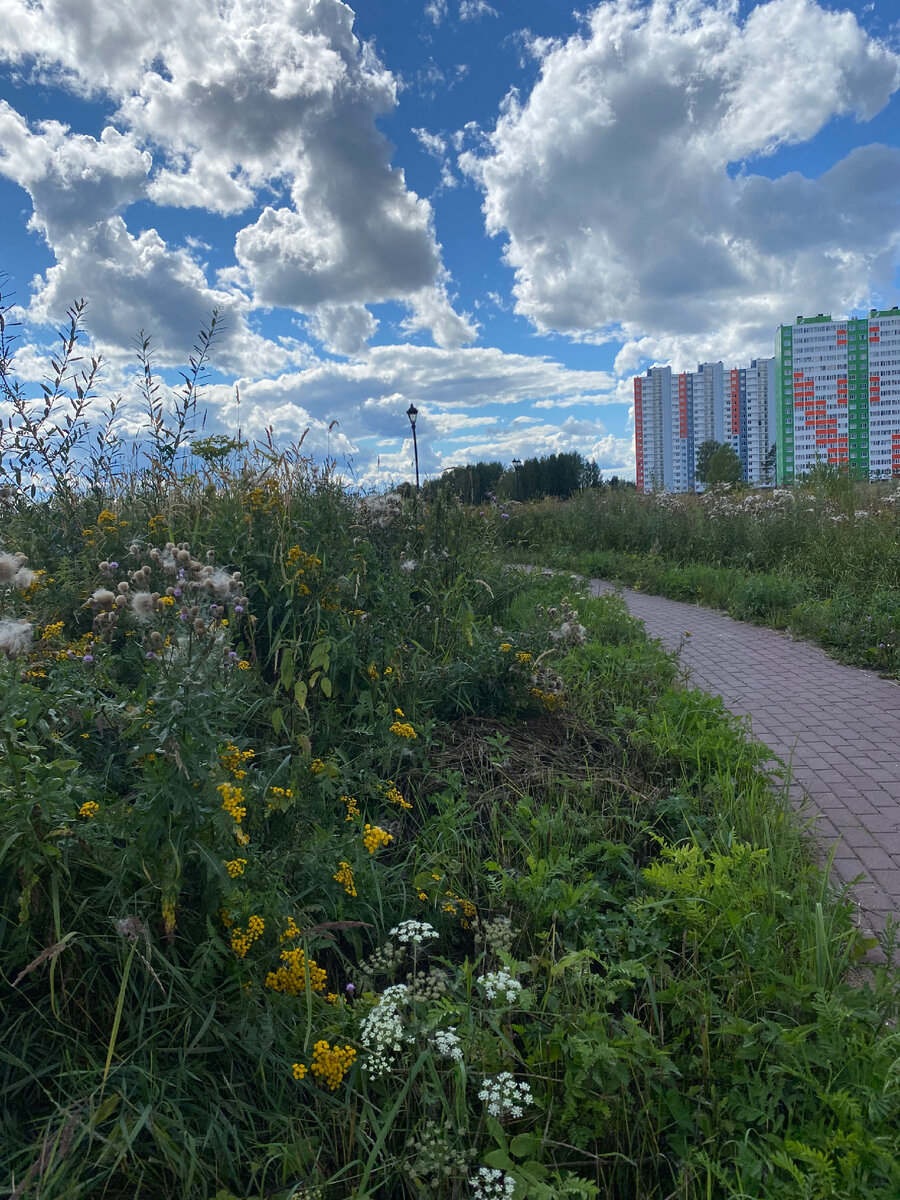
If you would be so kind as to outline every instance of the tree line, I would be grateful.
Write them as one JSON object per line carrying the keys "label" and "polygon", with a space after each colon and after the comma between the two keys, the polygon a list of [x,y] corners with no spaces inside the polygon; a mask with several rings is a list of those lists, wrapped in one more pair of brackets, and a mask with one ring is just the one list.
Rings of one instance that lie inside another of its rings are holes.
{"label": "tree line", "polygon": [[582,490],[592,488],[634,487],[633,482],[621,480],[615,474],[605,481],[597,463],[576,451],[525,459],[514,466],[495,461],[466,464],[446,469],[439,478],[426,481],[421,488],[426,498],[435,498],[438,494],[453,495],[464,504],[478,505],[494,499],[502,501],[529,500],[551,497],[565,499]]}

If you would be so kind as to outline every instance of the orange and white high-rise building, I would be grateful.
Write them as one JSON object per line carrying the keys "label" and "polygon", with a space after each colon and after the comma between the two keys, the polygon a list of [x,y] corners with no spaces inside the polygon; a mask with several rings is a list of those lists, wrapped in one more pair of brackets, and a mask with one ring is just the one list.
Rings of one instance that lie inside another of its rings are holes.
{"label": "orange and white high-rise building", "polygon": [[634,380],[637,481],[638,490],[692,491],[697,485],[695,474],[697,449],[707,440],[730,444],[741,461],[744,479],[757,485],[771,482],[771,449],[775,440],[775,359],[752,360],[750,366],[725,370],[721,362],[699,364],[697,371],[673,374],[670,367],[654,367]]}

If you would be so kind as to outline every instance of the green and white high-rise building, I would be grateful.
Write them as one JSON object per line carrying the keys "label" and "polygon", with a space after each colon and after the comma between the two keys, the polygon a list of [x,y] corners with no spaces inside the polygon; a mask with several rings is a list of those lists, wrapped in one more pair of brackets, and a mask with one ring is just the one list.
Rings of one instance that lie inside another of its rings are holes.
{"label": "green and white high-rise building", "polygon": [[779,483],[793,483],[820,463],[847,469],[854,478],[878,478],[900,475],[900,306],[885,310],[871,310],[868,317],[834,320],[830,315],[798,316],[794,324],[780,326],[776,339],[777,476]]}

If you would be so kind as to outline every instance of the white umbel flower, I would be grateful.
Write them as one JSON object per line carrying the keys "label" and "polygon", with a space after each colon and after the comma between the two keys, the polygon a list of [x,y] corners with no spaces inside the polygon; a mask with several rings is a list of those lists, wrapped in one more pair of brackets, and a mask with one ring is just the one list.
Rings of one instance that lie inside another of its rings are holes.
{"label": "white umbel flower", "polygon": [[511,1200],[515,1190],[515,1182],[514,1178],[498,1169],[480,1167],[472,1181],[472,1194],[473,1200]]}
{"label": "white umbel flower", "polygon": [[408,944],[421,945],[424,941],[433,939],[437,937],[437,932],[429,923],[410,919],[401,923],[390,930],[390,936],[395,937],[402,944]]}
{"label": "white umbel flower", "polygon": [[478,977],[476,983],[483,988],[485,996],[488,1000],[493,1000],[498,997],[504,999],[509,1003],[514,1003],[522,989],[522,985],[506,971],[501,969]]}
{"label": "white umbel flower", "polygon": [[462,1061],[463,1057],[460,1038],[456,1033],[450,1030],[436,1030],[432,1036],[432,1042],[435,1048],[440,1055],[453,1061]]}
{"label": "white umbel flower", "polygon": [[360,1038],[369,1053],[364,1067],[370,1075],[376,1078],[388,1072],[393,1064],[392,1054],[402,1051],[404,1042],[410,1040],[401,1015],[400,1006],[408,1004],[409,994],[407,985],[397,984],[385,989],[374,1008],[369,1012],[360,1025]]}
{"label": "white umbel flower", "polygon": [[517,1118],[522,1116],[526,1105],[533,1103],[533,1097],[529,1085],[525,1082],[517,1082],[511,1072],[502,1072],[494,1078],[486,1079],[477,1097],[484,1101],[489,1115],[501,1119],[506,1116]]}

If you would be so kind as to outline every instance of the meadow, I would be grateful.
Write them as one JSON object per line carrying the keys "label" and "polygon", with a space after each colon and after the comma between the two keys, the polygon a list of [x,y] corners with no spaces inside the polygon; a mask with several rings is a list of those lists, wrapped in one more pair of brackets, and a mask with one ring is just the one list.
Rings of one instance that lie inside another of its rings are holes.
{"label": "meadow", "polygon": [[47,422],[6,379],[7,433],[44,465],[42,488],[8,468],[0,495],[0,1187],[11,1197],[217,1200],[435,1197],[650,1200],[873,1198],[900,1193],[898,979],[890,927],[882,966],[856,971],[867,948],[849,904],[817,866],[778,774],[716,699],[682,688],[677,661],[648,640],[617,597],[588,598],[571,576],[524,575],[503,566],[504,523],[440,496],[356,496],[296,447],[187,440],[196,372],[170,407],[147,370],[151,428],[139,458],[119,469],[69,388],[63,354],[54,402],[75,418]]}
{"label": "meadow", "polygon": [[510,557],[563,566],[680,600],[721,608],[738,619],[789,630],[797,636],[815,641],[843,660],[900,678],[900,542],[900,488],[896,482],[857,483],[829,468],[822,468],[793,488],[756,491],[721,487],[702,495],[640,494],[626,488],[587,490],[565,502],[551,501],[507,506],[509,517],[499,528]]}

